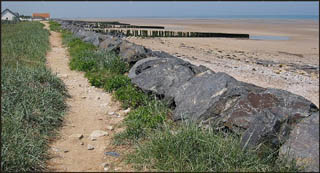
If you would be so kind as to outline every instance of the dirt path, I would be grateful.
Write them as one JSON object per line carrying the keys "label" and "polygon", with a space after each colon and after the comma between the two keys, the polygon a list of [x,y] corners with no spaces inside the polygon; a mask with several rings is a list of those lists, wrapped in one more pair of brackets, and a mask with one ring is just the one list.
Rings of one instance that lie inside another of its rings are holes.
{"label": "dirt path", "polygon": [[[62,46],[61,33],[50,31],[50,41],[51,49],[47,55],[47,67],[49,68],[61,78],[65,84],[71,97],[66,100],[69,108],[65,116],[63,127],[59,131],[59,137],[50,144],[51,148],[50,152],[52,157],[48,162],[49,171],[69,171],[106,171],[105,166],[110,171],[131,171],[130,167],[122,163],[123,156],[128,149],[123,147],[116,147],[111,144],[113,135],[117,132],[124,129],[119,128],[119,124],[123,119],[124,111],[120,110],[119,104],[111,100],[111,95],[98,88],[92,87],[84,76],[84,72],[71,71],[68,64],[69,60],[67,49]],[[108,136],[96,137],[96,140],[91,140],[89,137],[94,130],[101,130],[107,132]],[[118,157],[105,155],[105,152],[116,152],[121,155]],[[90,144],[95,149],[89,150],[88,148]],[[44,22],[46,30],[48,28],[48,23]],[[114,115],[108,115],[112,112],[118,113]],[[78,135],[84,135],[80,140]],[[114,128],[112,131],[110,126]]]}

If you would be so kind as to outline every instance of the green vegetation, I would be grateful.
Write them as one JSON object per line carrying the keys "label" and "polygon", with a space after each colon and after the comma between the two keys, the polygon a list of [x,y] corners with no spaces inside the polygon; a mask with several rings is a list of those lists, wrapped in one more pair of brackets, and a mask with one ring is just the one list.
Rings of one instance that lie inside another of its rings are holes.
{"label": "green vegetation", "polygon": [[43,28],[43,24],[36,22],[21,22],[17,24],[5,24],[1,25],[1,30],[2,34],[1,41],[1,120],[2,127],[1,132],[1,171],[12,171],[16,172],[25,171],[41,171],[45,169],[45,162],[48,157],[47,151],[49,139],[54,134],[54,130],[61,125],[61,121],[66,105],[64,100],[67,95],[65,87],[60,79],[47,70],[45,64],[45,55],[49,48],[49,32]]}
{"label": "green vegetation", "polygon": [[49,25],[50,29],[50,30],[58,32],[61,31],[61,25],[58,23],[51,20],[49,21],[50,27]]}
{"label": "green vegetation", "polygon": [[277,151],[269,148],[250,151],[245,151],[241,150],[239,137],[229,133],[219,132],[206,129],[202,129],[193,124],[184,124],[180,125],[172,122],[169,117],[171,111],[166,103],[155,96],[147,94],[136,87],[131,83],[129,78],[125,75],[129,68],[129,66],[113,53],[96,50],[96,48],[92,47],[78,39],[72,37],[71,33],[63,30],[63,41],[69,48],[72,59],[70,64],[71,68],[86,72],[86,75],[92,85],[99,87],[103,87],[107,92],[113,93],[114,98],[122,103],[123,108],[131,107],[131,111],[125,118],[124,123],[126,130],[116,135],[114,139],[114,144],[119,145],[132,145],[136,146],[136,152],[129,155],[128,162],[134,165],[138,169],[161,171],[297,171],[294,163],[289,164],[283,160],[277,159]]}
{"label": "green vegetation", "polygon": [[201,129],[193,124],[185,124],[174,129],[167,126],[162,130],[148,135],[149,137],[147,141],[136,146],[136,153],[129,154],[129,163],[134,163],[137,169],[147,168],[147,170],[176,171],[191,171],[202,172],[206,171],[215,172],[220,172],[224,171],[229,172],[242,172],[273,171],[277,172],[282,171],[286,172],[291,171],[297,171],[297,169],[292,162],[288,167],[283,160],[277,160],[273,151],[266,152],[261,156],[259,156],[259,152],[253,150],[251,151],[242,151],[240,145],[240,137],[230,134],[225,134],[222,132],[217,132],[210,130]]}

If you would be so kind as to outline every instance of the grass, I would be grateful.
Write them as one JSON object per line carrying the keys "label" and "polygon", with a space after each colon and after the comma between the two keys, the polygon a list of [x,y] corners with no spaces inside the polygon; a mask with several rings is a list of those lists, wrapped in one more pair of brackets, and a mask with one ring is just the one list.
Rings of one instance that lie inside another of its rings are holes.
{"label": "grass", "polygon": [[43,28],[43,24],[36,22],[21,22],[16,24],[2,24],[1,51],[1,120],[2,127],[1,130],[1,152],[2,156],[1,163],[1,171],[12,171],[16,172],[25,171],[43,171],[46,167],[45,163],[48,158],[48,143],[50,138],[55,134],[54,130],[61,125],[63,113],[66,108],[65,99],[67,95],[65,87],[61,80],[46,69],[45,62],[45,57],[46,53],[49,49],[49,32]]}
{"label": "grass", "polygon": [[205,172],[203,171],[216,172],[265,172],[273,171],[277,172],[281,171],[286,172],[298,171],[297,167],[292,163],[288,168],[283,160],[277,160],[273,151],[263,153],[263,156],[259,156],[259,152],[253,150],[249,151],[242,151],[239,137],[234,135],[202,129],[193,124],[187,124],[173,129],[167,126],[161,131],[156,131],[149,135],[147,142],[141,143],[137,146],[136,152],[131,154],[129,157],[129,163],[135,164],[137,169],[140,170],[145,169],[144,171],[148,170],[167,171],[188,171]]}
{"label": "grass", "polygon": [[127,144],[136,146],[136,152],[130,154],[127,161],[132,164],[138,169],[161,171],[268,171],[296,171],[297,169],[294,163],[289,163],[284,160],[277,159],[277,149],[271,149],[268,147],[263,147],[256,151],[242,151],[240,145],[240,137],[230,134],[201,129],[191,124],[187,124],[179,125],[172,122],[169,117],[171,111],[166,103],[154,96],[146,93],[142,91],[133,85],[125,74],[129,69],[129,65],[124,62],[115,54],[110,52],[100,51],[79,39],[73,38],[71,33],[63,31],[63,43],[69,47],[69,51],[72,58],[70,65],[72,69],[84,71],[91,84],[98,87],[103,87],[105,91],[112,93],[114,98],[122,103],[122,107],[126,108],[130,107],[132,110],[124,119],[125,130],[114,137],[114,144],[119,145]]}
{"label": "grass", "polygon": [[61,30],[61,25],[58,23],[51,20],[49,20],[49,23],[50,27],[49,25],[50,30],[58,32],[62,31]]}

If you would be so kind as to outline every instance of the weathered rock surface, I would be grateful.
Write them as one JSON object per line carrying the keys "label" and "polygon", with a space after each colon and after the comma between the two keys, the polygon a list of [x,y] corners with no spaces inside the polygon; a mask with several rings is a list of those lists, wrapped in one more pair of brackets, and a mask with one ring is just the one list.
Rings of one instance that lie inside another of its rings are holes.
{"label": "weathered rock surface", "polygon": [[279,153],[281,157],[285,156],[290,159],[294,159],[297,161],[297,165],[304,166],[304,171],[313,172],[319,172],[319,112],[317,112],[299,122],[291,132],[288,140],[281,147]]}
{"label": "weathered rock surface", "polygon": [[121,52],[120,51],[120,45],[122,42],[123,41],[119,38],[115,37],[107,37],[106,39],[99,44],[99,48],[102,49],[109,51],[113,51],[117,53]]}
{"label": "weathered rock surface", "polygon": [[97,34],[93,33],[94,34],[90,34],[83,39],[84,42],[87,42],[92,44],[96,46],[99,46],[100,40],[99,41],[99,36]]}
{"label": "weathered rock surface", "polygon": [[180,59],[176,58],[165,58],[149,57],[151,58],[146,58],[139,61],[130,69],[128,77],[131,78],[131,81],[145,91],[150,92],[170,98],[176,89],[185,82],[190,79],[196,74],[202,70],[201,68],[193,65]]}
{"label": "weathered rock surface", "polygon": [[197,122],[203,125],[218,128],[227,128],[239,134],[243,134],[242,143],[242,147],[254,146],[266,141],[276,145],[285,141],[290,131],[299,120],[308,116],[319,109],[314,104],[300,96],[291,93],[283,90],[263,88],[239,81],[224,73],[218,73],[214,74],[207,71],[197,75],[179,87],[179,89],[175,90],[173,95],[176,106],[173,117],[174,120],[186,119]]}
{"label": "weathered rock surface", "polygon": [[138,45],[135,44],[124,40],[120,45],[120,49],[119,54],[122,59],[127,62],[131,64],[133,64],[138,61],[142,59],[147,57],[148,51],[145,47]]}

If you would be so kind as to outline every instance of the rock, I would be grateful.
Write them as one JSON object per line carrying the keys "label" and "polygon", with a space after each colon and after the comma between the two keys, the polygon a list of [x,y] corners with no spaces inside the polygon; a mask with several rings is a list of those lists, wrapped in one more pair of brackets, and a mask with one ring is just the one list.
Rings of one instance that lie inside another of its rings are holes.
{"label": "rock", "polygon": [[102,163],[101,165],[104,169],[104,171],[108,171],[110,167],[110,164],[108,163]]}
{"label": "rock", "polygon": [[64,152],[65,153],[69,152],[69,150],[65,149]]}
{"label": "rock", "polygon": [[84,142],[81,142],[80,145],[84,145]]}
{"label": "rock", "polygon": [[76,38],[83,39],[89,35],[90,33],[87,31],[85,31],[81,29],[79,30],[78,31],[74,33],[74,35]]}
{"label": "rock", "polygon": [[86,99],[86,96],[83,96],[80,98],[85,99]]}
{"label": "rock", "polygon": [[165,58],[149,57],[151,58],[146,58],[139,61],[130,69],[128,77],[131,79],[132,83],[136,85],[146,92],[152,92],[158,95],[164,96],[170,100],[172,93],[175,93],[175,90],[179,88],[182,84],[189,80],[196,74],[204,70],[200,67],[194,66],[187,62],[177,58]]}
{"label": "rock", "polygon": [[58,148],[52,147],[52,150],[55,152],[60,152],[60,150]]}
{"label": "rock", "polygon": [[219,73],[215,74],[211,71],[206,71],[199,74],[192,78],[182,85],[173,93],[174,101],[176,105],[174,112],[173,118],[174,120],[187,119],[197,121],[202,119],[206,119],[215,114],[220,115],[218,114],[222,111],[220,107],[217,111],[210,108],[219,101],[221,95],[225,93],[228,89],[228,87],[237,86],[239,82],[235,79],[228,75],[224,73]]}
{"label": "rock", "polygon": [[99,48],[102,49],[109,51],[113,51],[117,53],[121,52],[120,51],[120,45],[122,42],[123,41],[119,38],[115,37],[109,37],[107,38],[99,44]]}
{"label": "rock", "polygon": [[131,43],[127,41],[123,41],[120,45],[120,50],[119,54],[122,60],[123,60],[131,64],[133,64],[139,60],[140,60],[147,57],[148,50],[142,46]]}
{"label": "rock", "polygon": [[130,112],[131,109],[129,108],[125,110],[122,112],[126,113]]}
{"label": "rock", "polygon": [[113,130],[114,130],[113,126],[106,126],[107,129],[112,131]]}
{"label": "rock", "polygon": [[116,113],[114,112],[108,112],[108,115],[114,115]]}
{"label": "rock", "polygon": [[76,138],[80,140],[81,139],[84,137],[82,134],[73,134],[69,137],[74,138]]}
{"label": "rock", "polygon": [[93,146],[89,144],[87,146],[88,151],[89,150],[94,150],[94,146]]}
{"label": "rock", "polygon": [[95,46],[99,46],[100,40],[99,41],[99,36],[95,33],[93,33],[89,35],[84,38],[83,39],[84,42],[87,42],[93,44]]}
{"label": "rock", "polygon": [[309,172],[319,172],[319,112],[317,112],[299,122],[291,132],[288,140],[281,147],[279,153],[280,157],[286,157],[290,160],[295,159],[298,166],[304,166],[304,171]]}
{"label": "rock", "polygon": [[283,90],[267,88],[263,88],[250,84],[238,81],[225,73],[214,73],[207,71],[197,75],[186,82],[182,85],[172,94],[176,106],[173,117],[175,121],[183,119],[193,121],[198,123],[202,126],[207,126],[219,129],[222,128],[227,128],[240,135],[243,135],[241,143],[243,147],[253,147],[263,142],[267,141],[275,145],[282,143],[286,140],[290,131],[300,119],[307,117],[314,112],[318,111],[318,108],[311,102],[302,97]]}
{"label": "rock", "polygon": [[108,136],[108,132],[100,130],[96,130],[94,131],[93,131],[89,137],[91,140],[94,139],[99,138],[97,137]]}
{"label": "rock", "polygon": [[162,51],[153,51],[149,50],[146,52],[148,52],[147,56],[150,57],[165,58],[176,58],[175,56],[171,55],[166,52]]}
{"label": "rock", "polygon": [[115,152],[105,152],[105,155],[109,155],[115,157],[119,157],[121,155],[119,153]]}

